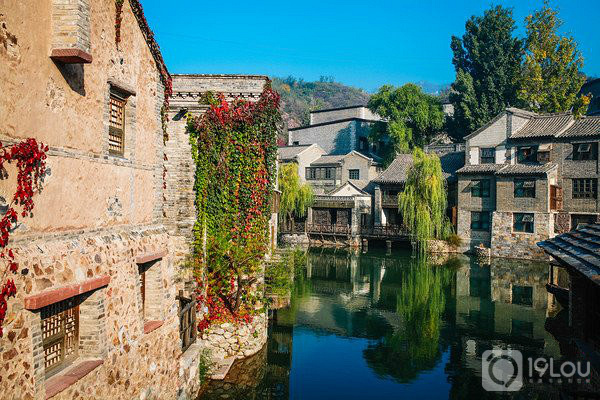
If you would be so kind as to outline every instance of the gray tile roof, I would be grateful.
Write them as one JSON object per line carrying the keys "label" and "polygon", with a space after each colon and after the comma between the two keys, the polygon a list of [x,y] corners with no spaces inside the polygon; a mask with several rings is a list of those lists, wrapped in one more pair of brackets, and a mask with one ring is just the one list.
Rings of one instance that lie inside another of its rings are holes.
{"label": "gray tile roof", "polygon": [[286,146],[278,147],[278,155],[281,160],[290,160],[292,159],[305,150],[312,145],[296,145],[294,146]]}
{"label": "gray tile roof", "polygon": [[558,136],[560,137],[574,137],[587,136],[600,135],[600,116],[586,116],[588,117],[583,117],[577,120],[569,127],[565,131]]}
{"label": "gray tile roof", "polygon": [[440,158],[441,165],[444,177],[449,181],[453,181],[456,180],[456,173],[459,169],[463,167],[465,163],[465,155],[464,151],[457,151],[444,154]]}
{"label": "gray tile roof", "polygon": [[580,226],[575,230],[538,243],[538,246],[560,263],[579,272],[588,278],[593,282],[600,285],[600,224],[591,224]]}
{"label": "gray tile roof", "polygon": [[478,164],[474,165],[467,165],[457,170],[457,174],[467,174],[488,173],[494,173],[501,169],[505,165],[501,164]]}
{"label": "gray tile roof", "polygon": [[400,154],[394,159],[387,169],[382,172],[374,181],[375,183],[392,184],[403,183],[406,181],[410,167],[413,165],[413,158],[411,154]]}
{"label": "gray tile roof", "polygon": [[525,138],[548,137],[556,136],[569,126],[573,121],[573,116],[570,113],[566,114],[544,115],[538,115],[534,116],[522,127],[515,132],[511,134],[510,138]]}
{"label": "gray tile roof", "polygon": [[546,163],[544,164],[508,164],[504,165],[501,169],[496,172],[497,175],[534,175],[545,174],[558,166],[554,163]]}
{"label": "gray tile roof", "polygon": [[311,167],[313,165],[325,165],[334,164],[338,164],[342,161],[341,160],[347,155],[345,154],[341,155],[324,155],[319,158],[311,163]]}

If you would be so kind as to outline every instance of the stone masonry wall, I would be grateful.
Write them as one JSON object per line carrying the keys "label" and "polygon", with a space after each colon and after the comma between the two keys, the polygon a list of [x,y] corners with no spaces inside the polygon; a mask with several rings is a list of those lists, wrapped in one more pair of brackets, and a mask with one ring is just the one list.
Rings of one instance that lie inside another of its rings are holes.
{"label": "stone masonry wall", "polygon": [[493,212],[492,221],[491,255],[494,257],[500,257],[520,259],[547,260],[548,257],[536,244],[541,241],[548,239],[554,232],[553,226],[554,222],[553,214],[547,213],[534,213],[534,233],[513,232],[513,212]]}
{"label": "stone masonry wall", "polygon": [[202,338],[205,343],[206,348],[210,351],[212,358],[221,359],[228,357],[233,357],[239,359],[253,355],[262,349],[267,340],[267,315],[264,313],[254,317],[251,323],[247,325],[235,325],[231,323],[225,323],[207,328],[202,334]]}
{"label": "stone masonry wall", "polygon": [[[0,339],[0,351],[4,367],[0,375],[0,390],[3,399],[45,399],[48,381],[44,377],[44,369],[39,310],[24,309],[24,298],[51,289],[104,276],[110,276],[109,285],[84,294],[80,305],[79,358],[73,365],[81,360],[96,359],[104,363],[54,398],[58,399],[121,398],[160,398],[171,399],[184,392],[183,383],[179,376],[178,360],[181,354],[175,293],[181,286],[172,264],[180,262],[186,253],[185,241],[181,238],[171,237],[159,225],[98,232],[76,232],[42,240],[25,240],[14,242],[18,261],[29,272],[15,280],[18,291],[17,298],[9,300],[4,339]],[[152,264],[162,291],[152,294],[154,303],[160,307],[161,325],[152,332],[145,333],[140,293],[137,257],[157,253],[169,248],[169,253]]]}

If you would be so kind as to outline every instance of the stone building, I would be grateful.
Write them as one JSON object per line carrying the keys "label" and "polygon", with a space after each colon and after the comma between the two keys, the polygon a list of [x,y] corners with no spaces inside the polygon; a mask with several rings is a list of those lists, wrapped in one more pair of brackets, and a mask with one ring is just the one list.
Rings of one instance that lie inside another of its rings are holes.
{"label": "stone building", "polygon": [[[172,174],[160,113],[170,76],[138,0],[124,1],[121,14],[120,41],[117,45],[115,22],[117,13],[114,1],[90,1],[86,0],[42,1],[33,8],[18,1],[3,2],[0,30],[0,64],[1,111],[0,140],[8,145],[30,137],[49,145],[48,160],[49,173],[44,180],[44,190],[35,197],[36,205],[34,216],[21,219],[10,240],[24,274],[16,276],[17,297],[9,299],[4,338],[0,339],[2,362],[0,389],[2,399],[87,398],[171,398],[193,396],[196,380],[197,359],[181,370],[198,346],[183,348],[177,293],[183,286],[175,272],[187,250],[187,237],[177,232],[176,218],[165,219],[170,207],[162,199],[168,195],[170,182],[162,177],[165,168]],[[13,198],[15,170],[8,166],[8,178],[0,181],[0,195],[5,199]]]}
{"label": "stone building", "polygon": [[278,148],[278,160],[280,164],[295,163],[298,167],[298,174],[302,182],[306,181],[306,171],[312,162],[325,155],[325,151],[316,144],[311,144],[309,145],[283,146]]}
{"label": "stone building", "polygon": [[346,154],[354,150],[358,151],[366,155],[377,155],[383,143],[375,144],[369,143],[368,139],[371,125],[382,120],[379,116],[375,115],[366,106],[347,107],[314,111],[310,112],[310,125],[303,127],[289,129],[288,145],[301,145],[318,144],[327,154],[340,155]]}
{"label": "stone building", "polygon": [[[138,0],[124,1],[119,15],[114,1],[64,0],[43,1],[34,9],[17,1],[4,2],[0,16],[0,89],[4,95],[0,100],[0,142],[8,146],[31,137],[49,146],[44,190],[35,196],[35,213],[29,218],[21,218],[9,241],[23,273],[14,277],[18,296],[9,300],[1,346],[0,391],[2,399],[46,399],[195,398],[198,388],[198,356],[202,344],[195,340],[195,304],[181,267],[188,254],[195,214],[193,186],[195,168],[185,127],[186,113],[197,114],[206,108],[198,103],[199,95],[205,91],[224,92],[229,99],[240,97],[257,100],[267,78],[263,76],[215,75],[180,75],[171,77]],[[259,333],[240,350],[242,355],[257,351],[266,339],[266,318],[257,318],[252,331]],[[0,201],[13,199],[16,170],[10,164],[0,180]],[[168,110],[169,122],[163,127],[162,111],[172,77],[174,90]],[[271,241],[275,242],[277,224],[275,200],[271,222]],[[114,24],[120,18],[119,31]]]}
{"label": "stone building", "polygon": [[591,100],[587,110],[587,115],[600,115],[600,78],[596,78],[594,79],[590,79],[581,87],[580,94],[588,96],[591,95]]}
{"label": "stone building", "polygon": [[600,214],[597,192],[597,184],[599,176],[598,159],[598,140],[600,136],[600,117],[589,116],[575,119],[570,113],[543,115],[513,108],[508,108],[483,127],[466,137],[466,165],[458,171],[458,233],[465,241],[465,250],[481,245],[490,247],[492,256],[523,258],[545,258],[544,253],[536,247],[536,243],[573,228],[582,222],[595,221]]}

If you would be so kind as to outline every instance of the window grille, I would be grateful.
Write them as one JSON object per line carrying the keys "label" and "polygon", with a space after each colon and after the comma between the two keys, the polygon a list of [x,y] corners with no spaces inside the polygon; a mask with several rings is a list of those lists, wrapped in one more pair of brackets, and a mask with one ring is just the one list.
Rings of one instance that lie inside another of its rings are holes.
{"label": "window grille", "polygon": [[471,229],[479,231],[489,231],[490,227],[490,217],[489,212],[471,212]]}
{"label": "window grille", "polygon": [[124,139],[125,117],[125,110],[126,100],[123,99],[116,95],[111,93],[109,107],[109,153],[122,156],[124,153]]}
{"label": "window grille", "polygon": [[42,338],[46,376],[49,376],[59,371],[75,359],[78,354],[79,328],[79,307],[74,297],[45,307],[41,311],[41,322]]}
{"label": "window grille", "polygon": [[357,169],[350,169],[349,172],[349,179],[357,180],[360,179],[360,171]]}
{"label": "window grille", "polygon": [[597,179],[589,178],[583,179],[573,179],[572,181],[573,185],[572,196],[574,199],[583,198],[597,198]]}
{"label": "window grille", "polygon": [[495,148],[481,148],[480,151],[480,163],[483,164],[491,164],[495,163]]}

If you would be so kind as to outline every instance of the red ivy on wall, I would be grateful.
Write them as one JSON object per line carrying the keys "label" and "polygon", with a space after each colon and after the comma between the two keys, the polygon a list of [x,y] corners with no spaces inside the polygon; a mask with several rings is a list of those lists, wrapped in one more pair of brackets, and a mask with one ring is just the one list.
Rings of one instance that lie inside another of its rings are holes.
{"label": "red ivy on wall", "polygon": [[[2,275],[2,287],[0,293],[0,338],[3,334],[2,326],[6,315],[8,299],[16,295],[16,287],[13,279],[8,277],[17,273],[19,266],[16,260],[12,249],[8,247],[10,233],[18,222],[19,216],[24,217],[31,214],[34,207],[33,197],[35,192],[41,190],[42,179],[46,171],[46,154],[48,147],[31,138],[19,143],[4,148],[0,142],[0,178],[7,178],[5,164],[16,162],[17,172],[17,185],[16,190],[0,222],[0,257],[6,265]],[[20,213],[15,209],[18,205],[20,209]]]}

